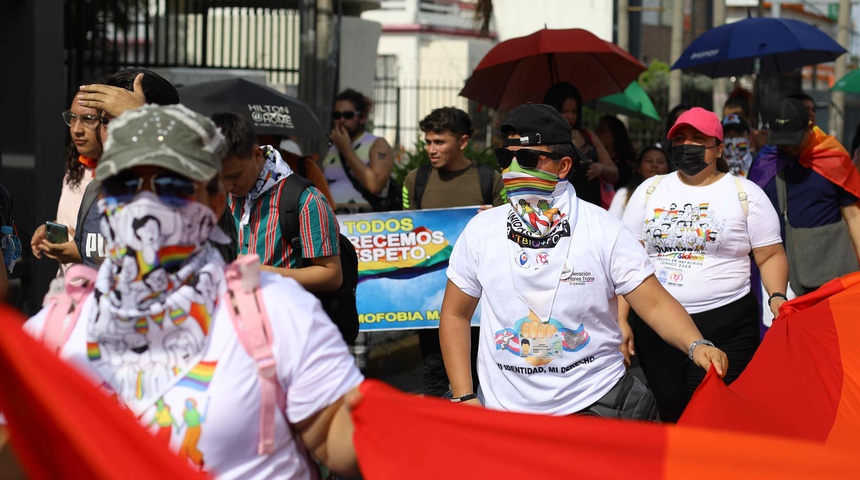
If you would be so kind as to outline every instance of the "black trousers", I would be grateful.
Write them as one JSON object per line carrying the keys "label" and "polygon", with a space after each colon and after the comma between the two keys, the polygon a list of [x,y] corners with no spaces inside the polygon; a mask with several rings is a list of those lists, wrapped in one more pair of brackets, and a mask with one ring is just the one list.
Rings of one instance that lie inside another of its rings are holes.
{"label": "black trousers", "polygon": [[[442,356],[438,329],[422,329],[418,331],[420,345],[424,362],[424,394],[428,396],[441,397],[449,390],[449,382]],[[478,387],[477,368],[477,355],[479,335],[479,327],[471,327],[471,356],[473,391],[477,392]]]}
{"label": "black trousers", "polygon": [[[689,359],[687,355],[664,341],[640,318],[631,311],[630,317],[634,334],[635,349],[649,386],[655,395],[661,420],[665,422],[676,422],[683,412],[696,389],[704,378],[706,372]],[[729,384],[738,378],[752,358],[760,342],[758,323],[759,310],[754,294],[750,293],[739,300],[712,310],[690,315],[704,338],[710,340],[727,354],[729,365],[724,381]]]}

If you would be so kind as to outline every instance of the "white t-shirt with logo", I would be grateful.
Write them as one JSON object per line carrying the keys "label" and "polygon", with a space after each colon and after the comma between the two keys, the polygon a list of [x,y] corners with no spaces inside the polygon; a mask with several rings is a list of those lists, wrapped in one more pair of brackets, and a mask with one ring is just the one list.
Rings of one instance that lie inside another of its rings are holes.
{"label": "white t-shirt with logo", "polygon": [[728,304],[745,296],[750,290],[750,251],[755,248],[781,243],[779,222],[776,211],[762,189],[746,179],[740,179],[743,190],[747,196],[749,216],[745,217],[734,177],[726,175],[708,186],[692,186],[684,184],[676,172],[664,176],[648,199],[648,206],[644,205],[647,190],[653,183],[652,178],[643,182],[631,196],[622,220],[644,244],[657,272],[657,276],[665,288],[691,313],[700,313]]}
{"label": "white t-shirt with logo", "polygon": [[[618,326],[616,295],[625,295],[640,285],[654,270],[641,246],[623,225],[599,207],[580,201],[577,222],[572,231],[571,246],[553,305],[549,323],[557,329],[551,338],[538,338],[519,329],[529,314],[528,306],[518,297],[511,279],[513,268],[519,268],[511,256],[507,235],[507,216],[511,208],[509,204],[480,213],[471,220],[455,244],[447,272],[448,278],[466,294],[481,300],[480,337],[478,357],[478,373],[486,407],[503,410],[564,415],[585,409],[606,394],[624,375],[623,357],[619,350],[622,336]],[[520,254],[530,258],[526,265],[540,263],[541,251],[524,248]]]}
{"label": "white t-shirt with logo", "polygon": [[[312,465],[295,439],[286,420],[294,424],[310,417],[332,403],[361,382],[363,377],[356,367],[337,328],[325,315],[318,301],[295,281],[261,271],[262,290],[273,331],[273,349],[277,367],[277,375],[286,398],[286,411],[275,415],[275,452],[265,457],[257,454],[261,395],[255,363],[239,341],[228,313],[220,303],[213,316],[209,343],[199,364],[163,396],[163,405],[152,405],[138,420],[150,429],[158,441],[167,443],[195,468],[200,466],[220,479],[292,479],[315,478]],[[103,382],[87,357],[87,321],[90,310],[97,305],[92,294],[85,301],[81,315],[61,353],[61,358],[72,364],[99,385]],[[36,337],[43,328],[47,310],[43,310],[25,324],[25,329]],[[159,363],[159,355],[153,352],[151,362]]]}

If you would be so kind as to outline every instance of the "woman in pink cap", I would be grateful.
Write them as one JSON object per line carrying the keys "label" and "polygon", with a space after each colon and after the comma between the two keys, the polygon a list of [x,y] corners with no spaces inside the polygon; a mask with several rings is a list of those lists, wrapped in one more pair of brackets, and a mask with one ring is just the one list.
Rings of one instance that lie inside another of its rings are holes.
{"label": "woman in pink cap", "polygon": [[[750,251],[761,272],[763,282],[769,296],[768,306],[777,316],[779,305],[784,302],[788,273],[787,259],[782,245],[777,214],[764,192],[752,182],[727,174],[718,166],[723,152],[723,130],[719,118],[712,112],[696,107],[682,114],[668,133],[671,149],[670,159],[677,171],[655,177],[642,183],[631,196],[622,220],[645,246],[662,284],[689,312],[703,335],[729,356],[729,366],[725,379],[727,385],[738,377],[751,359],[759,343],[758,304],[750,286]],[[630,312],[630,319],[642,368],[657,399],[662,421],[677,421],[704,375],[688,358],[664,342],[643,322],[636,321],[635,312]],[[619,313],[619,320],[628,318],[625,304]]]}

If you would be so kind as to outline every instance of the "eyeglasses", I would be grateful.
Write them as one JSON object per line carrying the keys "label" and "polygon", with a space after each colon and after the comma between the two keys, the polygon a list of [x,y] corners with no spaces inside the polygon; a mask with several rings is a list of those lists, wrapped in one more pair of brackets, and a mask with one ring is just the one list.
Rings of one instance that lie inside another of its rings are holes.
{"label": "eyeglasses", "polygon": [[102,120],[99,116],[95,115],[85,115],[79,116],[73,113],[69,109],[61,114],[67,126],[72,127],[74,122],[78,121],[82,122],[84,126],[90,129],[95,129],[99,125]]}
{"label": "eyeglasses", "polygon": [[332,111],[332,117],[334,120],[338,120],[343,117],[345,120],[351,120],[361,112],[357,111],[347,111],[343,112],[337,111]]}
{"label": "eyeglasses", "polygon": [[[193,200],[197,189],[197,184],[189,179],[170,172],[156,174],[149,177],[149,187],[155,194],[171,203],[170,200],[178,200],[182,201]],[[107,197],[114,197],[121,200],[130,198],[140,192],[144,186],[145,178],[141,177],[130,171],[126,171],[104,180],[101,184],[101,193]]]}
{"label": "eyeglasses", "polygon": [[551,152],[527,149],[523,148],[515,151],[504,148],[498,148],[495,152],[498,164],[501,169],[507,169],[511,164],[513,159],[516,158],[520,167],[527,169],[532,169],[536,168],[540,157],[543,156],[556,160],[563,158],[563,155]]}

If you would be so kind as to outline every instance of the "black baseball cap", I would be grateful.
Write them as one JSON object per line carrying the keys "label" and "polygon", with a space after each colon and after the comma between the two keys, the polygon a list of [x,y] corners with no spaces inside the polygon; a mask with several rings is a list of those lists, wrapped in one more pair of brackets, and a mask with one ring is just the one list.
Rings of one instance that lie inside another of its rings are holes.
{"label": "black baseball cap", "polygon": [[545,104],[527,103],[512,110],[506,117],[501,126],[501,132],[506,137],[511,134],[519,134],[521,138],[513,139],[505,139],[504,146],[524,146],[572,143],[572,130],[569,124],[554,107]]}
{"label": "black baseball cap", "polygon": [[793,98],[785,98],[779,102],[773,110],[769,123],[769,130],[767,143],[770,145],[788,147],[799,145],[802,141],[809,124],[809,117],[807,107],[800,101]]}

